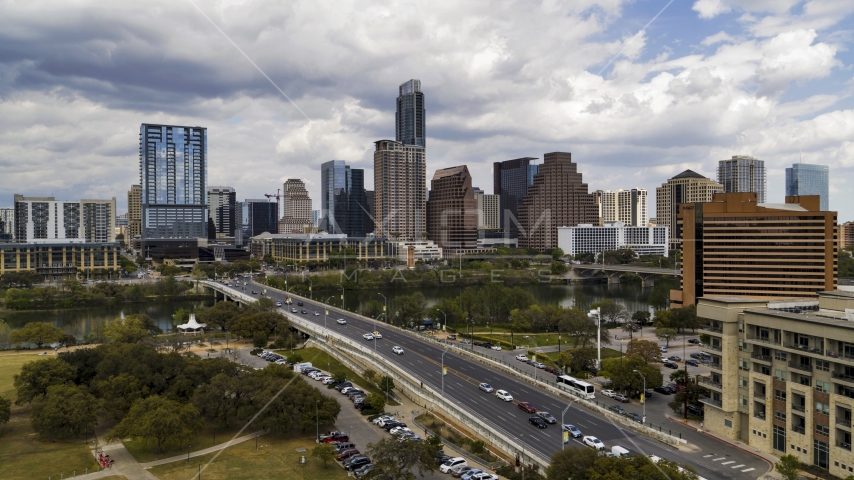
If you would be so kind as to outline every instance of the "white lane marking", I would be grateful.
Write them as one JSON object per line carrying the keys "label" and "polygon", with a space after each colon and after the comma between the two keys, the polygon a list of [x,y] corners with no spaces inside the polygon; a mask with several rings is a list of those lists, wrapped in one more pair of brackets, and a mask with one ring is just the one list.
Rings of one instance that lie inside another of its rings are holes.
{"label": "white lane marking", "polygon": [[728,465],[736,462],[732,461],[729,461],[727,462],[722,462],[721,465]]}
{"label": "white lane marking", "polygon": [[744,473],[745,473],[755,470],[755,468],[749,468],[741,471],[743,472]]}
{"label": "white lane marking", "polygon": [[714,456],[713,454],[708,454],[710,455],[705,455],[704,458],[708,458]]}
{"label": "white lane marking", "polygon": [[743,464],[739,465],[737,465],[730,467],[733,469],[740,468],[746,466]]}
{"label": "white lane marking", "polygon": [[715,462],[722,460],[724,460],[728,457],[722,457],[714,459],[711,461],[717,461]]}

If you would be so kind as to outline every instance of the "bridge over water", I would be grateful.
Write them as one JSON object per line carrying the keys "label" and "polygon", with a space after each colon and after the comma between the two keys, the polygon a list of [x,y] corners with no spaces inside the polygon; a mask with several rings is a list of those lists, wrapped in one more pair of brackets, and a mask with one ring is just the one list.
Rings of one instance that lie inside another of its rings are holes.
{"label": "bridge over water", "polygon": [[677,269],[651,268],[653,267],[622,265],[583,264],[579,265],[571,265],[566,274],[564,274],[563,279],[570,282],[582,280],[596,276],[606,276],[609,284],[614,283],[619,283],[620,276],[626,273],[633,273],[640,277],[642,282],[642,287],[653,286],[655,279],[664,276],[668,276],[680,278],[682,275],[681,270]]}

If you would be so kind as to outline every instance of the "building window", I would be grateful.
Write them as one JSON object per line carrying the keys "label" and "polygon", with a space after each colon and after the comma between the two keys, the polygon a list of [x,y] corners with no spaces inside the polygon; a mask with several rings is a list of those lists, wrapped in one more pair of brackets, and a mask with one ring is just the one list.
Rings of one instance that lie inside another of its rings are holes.
{"label": "building window", "polygon": [[787,356],[786,353],[778,350],[775,350],[775,359],[778,360],[785,361],[787,360]]}
{"label": "building window", "polygon": [[786,400],[786,391],[784,390],[779,390],[775,389],[774,392],[774,396],[775,400],[779,400],[784,401]]}
{"label": "building window", "polygon": [[825,437],[829,436],[829,427],[818,423],[816,423],[815,426],[815,431],[816,435],[826,436]]}
{"label": "building window", "polygon": [[817,360],[815,360],[815,369],[818,370],[825,371],[829,371],[830,363],[829,361]]}
{"label": "building window", "polygon": [[775,425],[773,427],[773,448],[781,452],[785,453],[786,449],[785,443],[786,441],[786,432],[785,428]]}
{"label": "building window", "polygon": [[775,378],[780,379],[778,380],[786,381],[787,379],[787,371],[775,370]]}
{"label": "building window", "polygon": [[806,386],[811,386],[811,378],[807,376],[803,375],[800,375],[799,382],[799,384]]}
{"label": "building window", "polygon": [[748,389],[749,387],[749,382],[748,377],[740,376],[739,377],[739,387],[741,388]]}
{"label": "building window", "polygon": [[816,408],[816,412],[822,414],[829,415],[829,406],[828,404],[824,404],[820,402],[816,402],[815,404]]}
{"label": "building window", "polygon": [[785,422],[786,420],[786,413],[778,410],[775,410],[774,415],[776,420],[779,420]]}
{"label": "building window", "polygon": [[830,386],[829,382],[817,381],[815,383],[815,389],[820,392],[826,393],[830,393]]}
{"label": "building window", "polygon": [[724,422],[725,427],[730,428],[732,428],[732,421],[728,419],[725,419]]}
{"label": "building window", "polygon": [[829,451],[828,444],[824,442],[818,440],[814,440],[814,465],[824,469],[829,469]]}

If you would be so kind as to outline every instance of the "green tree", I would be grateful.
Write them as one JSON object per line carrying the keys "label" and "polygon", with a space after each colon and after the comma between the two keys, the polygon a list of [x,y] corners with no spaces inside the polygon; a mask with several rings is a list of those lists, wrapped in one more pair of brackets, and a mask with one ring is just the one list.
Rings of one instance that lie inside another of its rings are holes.
{"label": "green tree", "polygon": [[563,256],[564,258],[565,254],[564,251],[560,248],[556,248],[551,251],[551,255],[554,260],[560,260]]}
{"label": "green tree", "polygon": [[117,343],[137,343],[152,337],[152,333],[140,316],[132,315],[124,318],[117,318],[106,325],[105,333],[106,337]]}
{"label": "green tree", "polygon": [[382,312],[382,306],[378,300],[371,300],[363,307],[362,312],[363,315],[372,318],[377,318]]}
{"label": "green tree", "polygon": [[683,369],[679,369],[672,372],[669,376],[670,380],[680,385],[685,386],[690,378],[689,374]]}
{"label": "green tree", "polygon": [[656,337],[660,339],[665,341],[665,346],[669,348],[669,341],[675,338],[676,334],[676,330],[672,328],[658,328],[656,331]]}
{"label": "green tree", "polygon": [[797,480],[800,478],[799,474],[801,469],[799,460],[796,456],[789,454],[781,457],[779,461],[775,463],[775,467],[778,473],[782,476],[784,480]]}
{"label": "green tree", "polygon": [[261,297],[255,302],[251,305],[254,309],[265,312],[275,312],[278,308],[275,301],[270,298],[265,296],[266,297]]}
{"label": "green tree", "polygon": [[400,442],[394,438],[384,438],[383,440],[368,445],[367,452],[375,466],[371,473],[371,478],[393,478],[397,480],[413,480],[417,478],[415,471],[421,476],[427,473],[435,472],[439,468],[435,461],[435,457],[440,447],[427,442],[418,442],[408,441]]}
{"label": "green tree", "polygon": [[13,343],[19,343],[26,342],[36,344],[37,348],[42,348],[43,344],[57,342],[64,334],[63,330],[48,323],[40,322],[29,322],[22,328],[11,332],[10,338]]}
{"label": "green tree", "polygon": [[254,333],[252,337],[253,339],[253,346],[256,348],[263,348],[267,345],[268,335],[260,331]]}
{"label": "green tree", "polygon": [[627,344],[626,355],[628,357],[639,357],[645,362],[650,363],[659,362],[661,353],[658,344],[652,341],[642,340],[632,340]]}
{"label": "green tree", "polygon": [[11,400],[0,395],[0,424],[8,423],[11,417]]}
{"label": "green tree", "polygon": [[561,261],[555,260],[550,263],[550,270],[552,275],[563,275],[568,269],[566,265]]}
{"label": "green tree", "polygon": [[240,417],[241,410],[252,391],[251,385],[244,378],[237,378],[224,374],[219,374],[212,378],[209,383],[199,386],[194,393],[192,401],[203,417],[223,427],[229,427],[232,421]]}
{"label": "green tree", "polygon": [[640,310],[632,314],[632,320],[636,322],[636,323],[640,325],[644,325],[648,323],[650,318],[650,313],[644,310]]}
{"label": "green tree", "polygon": [[189,320],[190,311],[183,308],[180,308],[172,314],[172,323],[173,327],[177,327],[177,326],[188,322]]}
{"label": "green tree", "polygon": [[612,359],[606,364],[611,376],[612,386],[617,389],[626,390],[632,392],[641,392],[644,386],[644,376],[646,379],[646,388],[654,388],[662,385],[663,381],[663,375],[660,369],[643,361],[643,360],[637,357],[624,359],[623,363],[619,363],[619,359]]}
{"label": "green tree", "polygon": [[199,412],[193,405],[181,403],[156,395],[147,398],[138,400],[134,403],[129,412],[107,435],[108,440],[120,439],[130,437],[139,437],[152,441],[156,444],[158,453],[162,453],[164,443],[168,440],[187,441],[193,438],[205,425]]}
{"label": "green tree", "polygon": [[0,319],[0,350],[6,347],[12,342],[10,337],[11,333],[11,329],[6,322]]}
{"label": "green tree", "polygon": [[587,473],[593,466],[598,457],[596,451],[588,448],[568,448],[560,450],[552,456],[548,467],[545,472],[548,479],[585,479],[589,478]]}
{"label": "green tree", "polygon": [[633,333],[639,330],[640,328],[637,324],[630,322],[626,322],[621,326],[621,330],[625,332],[630,334],[630,342],[633,338]]}
{"label": "green tree", "polygon": [[113,376],[106,380],[98,383],[97,388],[98,394],[103,400],[103,405],[106,412],[115,420],[120,420],[127,414],[134,402],[149,395],[150,389],[148,386],[142,384],[139,379],[127,372],[124,372],[116,376]]}
{"label": "green tree", "polygon": [[396,323],[401,323],[405,325],[410,324],[416,325],[421,323],[424,317],[424,313],[426,309],[426,301],[424,295],[419,292],[413,294],[397,297],[396,301],[398,310],[396,316]]}
{"label": "green tree", "polygon": [[211,327],[225,328],[231,322],[241,314],[240,309],[235,302],[221,301],[210,307],[205,309],[196,315],[199,323],[204,323]]}
{"label": "green tree", "polygon": [[338,452],[331,444],[327,443],[322,443],[314,447],[311,454],[312,457],[316,458],[322,462],[324,468],[327,468],[329,462],[334,460]]}
{"label": "green tree", "polygon": [[72,384],[76,376],[76,370],[73,366],[58,358],[49,358],[30,362],[23,365],[19,374],[14,375],[13,379],[17,394],[16,404],[20,405],[31,402],[35,399],[45,394],[50,386]]}
{"label": "green tree", "polygon": [[383,376],[380,380],[378,386],[382,392],[389,392],[395,388],[395,383],[393,378],[389,376]]}
{"label": "green tree", "polygon": [[383,412],[385,408],[386,402],[384,394],[374,393],[369,393],[365,399],[365,403],[377,412]]}
{"label": "green tree", "polygon": [[101,402],[81,387],[72,385],[55,385],[48,387],[46,395],[33,400],[30,418],[33,429],[41,435],[62,438],[77,437],[84,432],[91,432],[97,422],[97,415],[102,412]]}

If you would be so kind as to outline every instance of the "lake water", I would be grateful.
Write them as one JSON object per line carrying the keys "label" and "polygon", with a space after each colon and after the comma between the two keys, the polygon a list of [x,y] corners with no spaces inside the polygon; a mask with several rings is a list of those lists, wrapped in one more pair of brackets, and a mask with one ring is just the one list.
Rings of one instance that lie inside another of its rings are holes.
{"label": "lake water", "polygon": [[[133,314],[146,313],[166,332],[172,329],[171,315],[180,308],[192,311],[197,307],[214,305],[213,298],[197,301],[156,302],[124,305],[115,307],[96,307],[85,309],[8,313],[4,319],[13,330],[33,321],[46,321],[79,338],[90,332],[97,323]],[[540,305],[556,304],[566,307],[572,306],[579,292],[583,292],[588,303],[606,299],[610,299],[622,305],[631,313],[640,310],[650,310],[646,301],[650,288],[644,289],[636,284],[589,284],[559,285],[544,284],[540,285],[524,285],[520,287],[531,292]],[[396,311],[396,297],[420,292],[425,296],[428,306],[438,303],[443,299],[458,296],[462,289],[453,287],[434,287],[413,289],[401,287],[397,288],[346,291],[344,297],[344,308],[357,313],[372,300],[384,301],[380,293],[388,297],[389,311]],[[314,292],[315,300],[324,300],[331,296],[328,303],[341,307],[340,291]]]}

